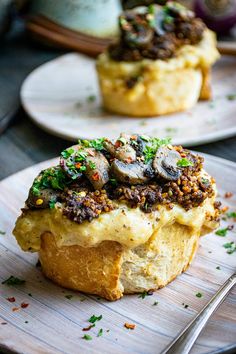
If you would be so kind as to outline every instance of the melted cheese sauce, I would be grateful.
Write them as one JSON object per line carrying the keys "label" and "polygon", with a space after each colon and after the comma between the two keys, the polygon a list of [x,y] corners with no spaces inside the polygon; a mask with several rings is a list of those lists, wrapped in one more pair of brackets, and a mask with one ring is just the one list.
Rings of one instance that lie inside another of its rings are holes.
{"label": "melted cheese sauce", "polygon": [[207,29],[204,33],[203,39],[196,45],[184,45],[176,52],[176,57],[165,60],[155,60],[145,59],[135,62],[115,61],[110,59],[108,53],[104,53],[100,55],[97,64],[100,73],[112,79],[116,79],[128,76],[142,75],[144,78],[146,73],[151,79],[158,77],[160,73],[167,71],[175,71],[176,69],[189,68],[194,68],[198,67],[202,68],[211,66],[219,57],[219,53],[216,48],[216,41],[215,34],[211,31]]}
{"label": "melted cheese sauce", "polygon": [[174,205],[172,210],[167,209],[164,205],[160,205],[157,211],[150,213],[144,213],[139,208],[131,209],[125,204],[119,204],[118,208],[110,212],[101,214],[98,219],[94,219],[90,222],[85,221],[81,224],[71,221],[66,217],[62,215],[62,209],[60,203],[57,203],[54,209],[32,210],[28,210],[18,218],[15,228],[13,232],[21,248],[25,251],[39,251],[41,243],[41,236],[45,231],[50,231],[54,236],[58,247],[64,246],[79,245],[85,247],[97,246],[100,242],[107,240],[115,241],[130,249],[145,243],[157,230],[167,224],[171,224],[175,222],[188,226],[199,232],[204,225],[210,229],[215,227],[215,222],[210,220],[215,216],[214,201],[215,197],[205,199],[202,206],[197,207],[187,211],[178,205]]}

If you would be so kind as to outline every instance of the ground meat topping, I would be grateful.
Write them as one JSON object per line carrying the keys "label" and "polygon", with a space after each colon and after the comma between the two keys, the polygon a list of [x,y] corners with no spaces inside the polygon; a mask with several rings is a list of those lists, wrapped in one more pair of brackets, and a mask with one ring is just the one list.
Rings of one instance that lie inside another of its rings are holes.
{"label": "ground meat topping", "polygon": [[[174,57],[178,48],[185,44],[195,45],[202,39],[205,26],[203,22],[199,19],[194,17],[194,14],[178,3],[170,1],[166,5],[162,7],[155,5],[151,5],[148,7],[144,7],[126,11],[120,16],[119,21],[121,34],[119,42],[111,45],[108,49],[111,59],[118,61],[138,61],[146,58],[155,60],[158,59],[164,60]],[[135,80],[127,81],[127,86],[133,86]]]}
{"label": "ground meat topping", "polygon": [[86,220],[91,221],[99,216],[103,212],[108,212],[114,209],[115,207],[114,203],[109,199],[107,194],[105,190],[96,190],[94,193],[85,189],[80,191],[68,190],[64,193],[63,197],[64,205],[63,210],[63,214],[67,216],[69,219],[74,221],[80,224],[81,223]]}
{"label": "ground meat topping", "polygon": [[[113,141],[103,138],[89,141],[85,140],[80,140],[78,145],[65,150],[62,154],[63,159],[61,164],[43,171],[35,179],[26,202],[26,209],[42,209],[59,207],[67,218],[80,224],[85,221],[91,221],[102,213],[111,211],[118,207],[121,202],[132,208],[140,208],[143,212],[148,213],[158,209],[161,204],[172,210],[174,204],[181,205],[186,211],[202,204],[206,198],[211,198],[214,194],[213,184],[215,180],[202,172],[203,164],[203,158],[194,154],[180,146],[171,146],[169,138],[162,139],[149,137],[145,135],[135,135],[121,134],[117,140]],[[88,175],[88,166],[92,172],[106,170],[106,179],[102,185],[94,185]],[[91,156],[97,158],[91,162]],[[100,157],[104,165],[100,166]],[[83,170],[78,163],[85,167]]]}

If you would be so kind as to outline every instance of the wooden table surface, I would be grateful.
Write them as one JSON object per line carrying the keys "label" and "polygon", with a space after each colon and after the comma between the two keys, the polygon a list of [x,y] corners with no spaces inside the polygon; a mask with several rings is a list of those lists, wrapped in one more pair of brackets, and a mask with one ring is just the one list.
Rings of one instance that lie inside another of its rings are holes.
{"label": "wooden table surface", "polygon": [[[68,141],[57,138],[46,133],[33,124],[20,107],[16,114],[14,120],[8,128],[0,137],[0,180],[18,171],[41,161],[57,156],[63,149],[72,144]],[[60,55],[65,54],[62,51],[44,47],[37,44],[30,43],[23,31],[22,23],[17,23],[14,29],[0,44],[0,118],[9,111],[14,111],[19,103],[19,92],[21,84],[26,76],[35,68],[39,65]],[[193,149],[210,154],[228,159],[236,162],[236,137],[213,143],[194,147]]]}

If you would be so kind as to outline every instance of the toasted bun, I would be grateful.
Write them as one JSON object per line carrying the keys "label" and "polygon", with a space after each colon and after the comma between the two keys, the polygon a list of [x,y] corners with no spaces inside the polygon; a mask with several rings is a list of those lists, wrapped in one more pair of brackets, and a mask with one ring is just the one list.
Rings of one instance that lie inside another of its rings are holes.
{"label": "toasted bun", "polygon": [[[150,60],[146,59],[136,62],[117,62],[110,59],[108,52],[100,55],[97,62],[97,69],[101,92],[104,106],[107,110],[124,115],[140,117],[147,116],[153,116],[186,110],[194,106],[199,99],[211,99],[210,74],[209,76],[211,65],[215,62],[219,55],[216,46],[216,42],[214,34],[210,30],[206,30],[202,41],[196,45],[185,45],[180,48],[176,57],[166,60]],[[135,77],[139,79],[132,88],[128,88],[126,82],[130,79]]]}
{"label": "toasted bun", "polygon": [[[90,223],[80,225],[70,222],[58,211],[45,210],[41,211],[29,211],[18,219],[14,233],[23,250],[38,251],[44,274],[55,282],[64,287],[98,295],[110,300],[117,300],[124,294],[146,291],[160,288],[166,285],[187,268],[193,258],[198,246],[199,237],[216,227],[214,203],[214,197],[208,199],[200,206],[187,211],[177,205],[171,210],[161,207],[158,213],[153,213],[150,218],[143,221],[143,215],[138,209],[130,210],[122,206],[125,213],[120,212],[104,214],[105,218],[95,219]],[[124,221],[128,226],[125,237],[121,234]],[[136,224],[142,225],[139,231],[138,227],[132,228],[132,223],[135,219]],[[85,243],[88,238],[92,241],[89,245]],[[110,217],[110,223],[105,219]],[[83,234],[86,228],[87,233]]]}
{"label": "toasted bun", "polygon": [[184,225],[173,223],[162,228],[159,232],[154,234],[148,242],[134,249],[127,250],[118,243],[113,241],[105,241],[95,247],[91,247],[87,248],[76,245],[70,246],[57,247],[53,233],[46,232],[42,236],[41,248],[39,254],[43,272],[49,278],[63,287],[98,295],[110,300],[117,300],[125,294],[129,294],[157,289],[165,286],[185,270],[191,262],[197,250],[200,233]]}

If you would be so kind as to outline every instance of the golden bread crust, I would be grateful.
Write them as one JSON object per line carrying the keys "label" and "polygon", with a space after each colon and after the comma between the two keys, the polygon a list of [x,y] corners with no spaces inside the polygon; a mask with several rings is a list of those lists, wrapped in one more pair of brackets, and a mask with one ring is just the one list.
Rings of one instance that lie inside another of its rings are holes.
{"label": "golden bread crust", "polygon": [[43,271],[46,276],[58,284],[64,287],[88,293],[99,295],[109,300],[114,300],[118,299],[122,296],[122,292],[119,286],[119,278],[121,263],[122,247],[119,243],[111,241],[104,241],[96,247],[82,247],[77,245],[69,246],[57,247],[54,237],[50,232],[45,232],[41,237],[41,248],[39,254],[39,256]]}
{"label": "golden bread crust", "polygon": [[199,237],[201,231],[178,223],[161,227],[145,244],[132,249],[123,248],[119,243],[112,241],[105,241],[95,247],[67,246],[57,247],[55,240],[54,235],[49,232],[45,232],[41,237],[41,248],[39,254],[40,260],[44,274],[49,278],[58,284],[64,287],[84,292],[101,296],[109,300],[117,300],[125,294],[129,294],[161,288],[166,285],[187,269],[193,258],[197,250]]}

